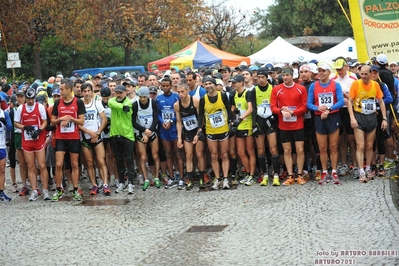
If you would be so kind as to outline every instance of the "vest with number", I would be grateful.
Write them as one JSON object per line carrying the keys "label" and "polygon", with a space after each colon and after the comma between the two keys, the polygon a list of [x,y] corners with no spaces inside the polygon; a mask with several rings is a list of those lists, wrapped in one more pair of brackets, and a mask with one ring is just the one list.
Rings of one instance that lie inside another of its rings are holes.
{"label": "vest with number", "polygon": [[[32,112],[28,112],[26,108],[26,104],[23,104],[21,112],[21,119],[20,123],[25,126],[32,126],[36,129],[40,128],[41,124],[42,124],[42,120],[39,108],[39,103],[34,103],[35,105]],[[46,131],[44,130],[42,131],[36,140],[31,137],[32,132],[26,131],[28,130],[23,130],[22,136],[22,140],[23,142],[28,141],[33,141],[38,143],[42,143],[45,141],[46,137]]]}
{"label": "vest with number", "polygon": [[[78,140],[80,139],[78,127],[76,124],[71,121],[69,121],[65,127],[61,127],[61,122],[57,125],[56,130],[56,139],[71,140]],[[58,110],[58,118],[68,115],[76,119],[78,118],[78,108],[77,99],[75,96],[72,101],[70,105],[65,105],[63,98],[62,97],[59,101]]]}
{"label": "vest with number", "polygon": [[379,84],[371,80],[371,87],[368,91],[363,87],[362,82],[363,81],[359,80],[354,82],[359,82],[358,87],[357,95],[354,101],[353,107],[355,112],[366,114],[366,115],[373,114],[376,112],[376,97],[377,93],[376,88],[376,83],[377,85]]}
{"label": "vest with number", "polygon": [[198,128],[198,119],[197,110],[195,106],[194,107],[193,98],[194,96],[190,97],[190,102],[187,108],[183,107],[183,106],[180,99],[179,102],[179,108],[184,132],[197,132]]}
{"label": "vest with number", "polygon": [[[248,90],[245,89],[240,97],[238,92],[235,93],[234,98],[235,103],[236,107],[240,112],[240,116],[241,116],[247,111],[248,107],[248,103],[246,97]],[[252,129],[252,114],[251,114],[245,118],[239,125],[237,128],[237,130],[247,130]]]}
{"label": "vest with number", "polygon": [[[151,126],[153,122],[153,110],[152,99],[149,98],[148,100],[149,102],[148,106],[146,109],[142,108],[140,102],[138,101],[137,121],[138,124],[147,129],[149,129]],[[134,129],[137,134],[139,133],[138,130]]]}
{"label": "vest with number", "polygon": [[206,134],[221,134],[225,133],[229,131],[228,120],[227,110],[222,98],[222,94],[218,90],[217,95],[217,99],[215,103],[210,103],[208,94],[205,95],[204,98],[205,103],[204,108]]}
{"label": "vest with number", "polygon": [[[319,106],[324,105],[328,107],[332,107],[338,101],[336,95],[336,85],[335,81],[331,80],[330,79],[328,86],[326,87],[321,86],[320,81],[316,81],[314,84],[314,104],[315,106]],[[319,111],[314,111],[315,115],[320,115],[323,113]],[[339,111],[339,109],[331,110],[330,114],[334,113]]]}
{"label": "vest with number", "polygon": [[257,85],[255,88],[256,100],[255,98],[256,103],[257,113],[258,116],[265,119],[269,117],[273,114],[270,107],[270,101],[272,90],[273,89],[271,84],[268,84],[268,87],[266,91],[262,91]]}
{"label": "vest with number", "polygon": [[[95,131],[97,131],[101,123],[100,122],[99,114],[96,105],[96,100],[94,100],[89,104],[91,105],[85,105],[86,111],[86,112],[84,116],[84,123],[83,127],[90,130]],[[89,134],[81,132],[83,133],[83,138],[87,140],[87,139],[91,139],[91,136]]]}

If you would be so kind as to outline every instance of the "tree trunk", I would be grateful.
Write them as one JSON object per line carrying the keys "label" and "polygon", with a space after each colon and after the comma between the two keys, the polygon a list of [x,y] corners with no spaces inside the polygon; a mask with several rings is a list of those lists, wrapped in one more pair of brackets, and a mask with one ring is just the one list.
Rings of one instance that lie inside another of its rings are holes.
{"label": "tree trunk", "polygon": [[125,46],[125,58],[124,62],[125,66],[130,66],[131,64],[131,47],[129,46]]}
{"label": "tree trunk", "polygon": [[34,77],[35,79],[39,79],[42,80],[41,60],[40,55],[40,47],[35,45],[33,49],[34,57],[33,71]]}

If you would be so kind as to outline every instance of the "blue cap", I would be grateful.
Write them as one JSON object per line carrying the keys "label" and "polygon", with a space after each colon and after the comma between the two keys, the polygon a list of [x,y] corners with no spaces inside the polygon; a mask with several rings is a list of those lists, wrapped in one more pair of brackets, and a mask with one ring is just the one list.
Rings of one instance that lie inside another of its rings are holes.
{"label": "blue cap", "polygon": [[61,89],[57,88],[52,91],[52,95],[62,95],[60,94],[60,90]]}
{"label": "blue cap", "polygon": [[377,71],[378,72],[379,71],[379,67],[376,65],[372,65],[371,67],[371,71]]}

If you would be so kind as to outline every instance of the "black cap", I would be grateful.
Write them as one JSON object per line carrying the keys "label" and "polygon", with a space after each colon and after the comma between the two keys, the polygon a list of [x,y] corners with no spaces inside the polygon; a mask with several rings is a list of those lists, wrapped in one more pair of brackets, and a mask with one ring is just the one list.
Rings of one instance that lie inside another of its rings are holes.
{"label": "black cap", "polygon": [[111,95],[111,91],[109,87],[102,87],[100,93],[101,97],[110,97]]}
{"label": "black cap", "polygon": [[115,89],[115,92],[126,92],[126,90],[125,86],[121,85],[117,85]]}
{"label": "black cap", "polygon": [[152,93],[158,93],[158,91],[157,87],[153,86],[150,86],[149,88],[149,92]]}
{"label": "black cap", "polygon": [[258,69],[257,73],[258,77],[259,75],[263,75],[267,77],[268,77],[268,72],[270,72],[266,69],[268,68],[262,67]]}
{"label": "black cap", "polygon": [[46,99],[46,98],[43,94],[41,95],[36,96],[35,101],[39,103],[44,104],[44,103]]}
{"label": "black cap", "polygon": [[208,76],[204,78],[203,83],[210,82],[214,84],[215,86],[216,84],[216,80],[213,78],[209,76]]}
{"label": "black cap", "polygon": [[247,69],[248,67],[244,65],[240,65],[234,68],[237,70],[239,70],[243,71]]}
{"label": "black cap", "polygon": [[218,70],[218,72],[225,71],[231,72],[231,70],[229,66],[223,65],[225,66],[220,67]]}
{"label": "black cap", "polygon": [[36,93],[35,89],[34,89],[30,87],[26,90],[25,95],[25,97],[28,99],[34,99],[36,95]]}
{"label": "black cap", "polygon": [[234,83],[237,82],[242,82],[244,81],[244,77],[242,75],[239,74],[235,75],[232,79],[228,80]]}

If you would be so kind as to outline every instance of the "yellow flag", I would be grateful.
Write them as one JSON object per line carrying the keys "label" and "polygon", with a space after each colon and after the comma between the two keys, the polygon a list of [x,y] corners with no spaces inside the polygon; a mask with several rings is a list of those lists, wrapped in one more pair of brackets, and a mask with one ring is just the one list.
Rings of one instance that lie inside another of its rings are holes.
{"label": "yellow flag", "polygon": [[387,55],[389,62],[395,61],[399,61],[399,0],[349,0],[350,10],[353,30],[357,48],[358,58],[359,62],[365,62],[371,58],[376,56],[382,53]]}

